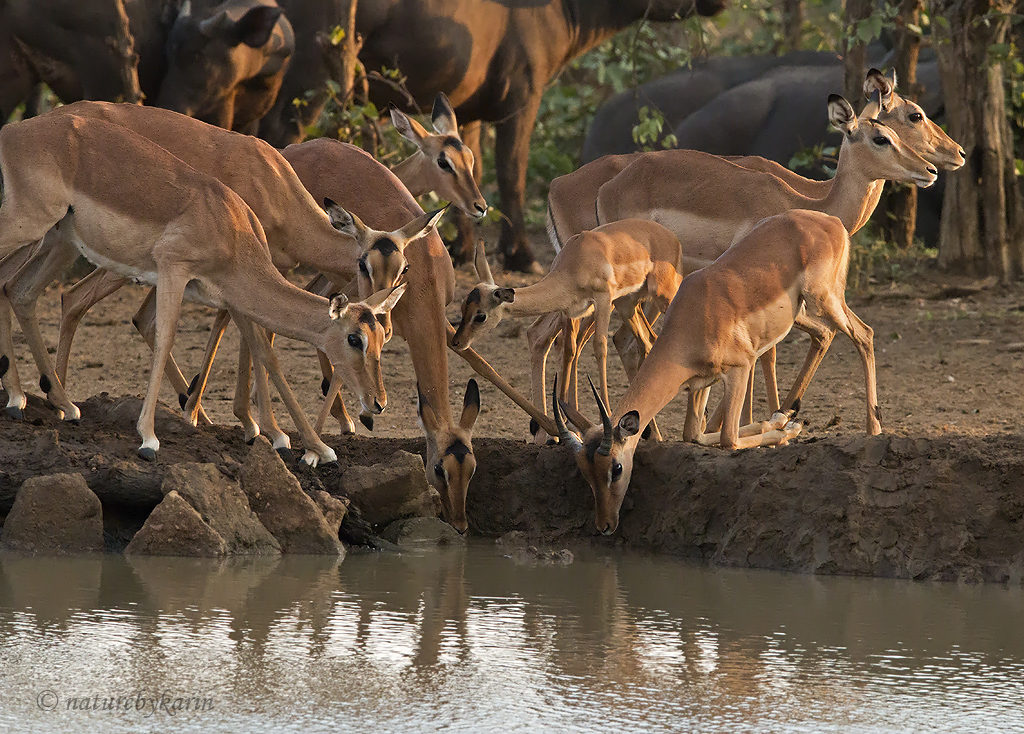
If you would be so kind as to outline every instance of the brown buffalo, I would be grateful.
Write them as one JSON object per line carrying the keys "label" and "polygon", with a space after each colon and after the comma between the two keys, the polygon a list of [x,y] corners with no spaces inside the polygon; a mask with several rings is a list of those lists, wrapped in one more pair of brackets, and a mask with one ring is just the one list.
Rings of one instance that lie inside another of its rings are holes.
{"label": "brown buffalo", "polygon": [[[500,244],[508,269],[532,269],[535,260],[525,238],[523,203],[529,142],[542,94],[552,78],[572,59],[637,20],[667,21],[696,12],[706,16],[716,13],[725,3],[721,0],[359,0],[356,26],[364,41],[360,57],[367,69],[400,68],[416,104],[427,107],[439,91],[448,95],[460,120],[469,124],[462,138],[473,147],[479,147],[479,121],[496,124],[496,164],[502,211],[506,216]],[[279,0],[296,31],[296,52],[275,107],[261,123],[260,135],[279,147],[301,139],[303,130],[320,112],[319,104],[294,105],[310,91],[323,89],[329,74],[325,54],[332,50],[319,39],[341,20],[341,0]],[[372,84],[371,95],[380,107],[392,102],[409,109],[409,101],[387,84]]]}

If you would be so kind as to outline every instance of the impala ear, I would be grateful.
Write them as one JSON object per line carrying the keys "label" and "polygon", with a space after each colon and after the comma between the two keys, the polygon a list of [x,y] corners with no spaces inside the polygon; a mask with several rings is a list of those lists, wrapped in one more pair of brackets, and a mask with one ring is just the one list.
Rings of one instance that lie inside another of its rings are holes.
{"label": "impala ear", "polygon": [[514,288],[504,287],[496,289],[493,293],[493,296],[498,303],[510,303],[514,302],[515,296],[515,292]]}
{"label": "impala ear", "polygon": [[331,319],[336,320],[340,318],[347,307],[349,302],[348,298],[343,292],[330,297],[329,314]]}
{"label": "impala ear", "polygon": [[434,129],[438,134],[458,137],[458,127],[456,117],[453,109],[448,98],[444,92],[439,92],[435,98],[432,110],[432,125]]}
{"label": "impala ear", "polygon": [[348,211],[328,197],[324,197],[323,206],[329,218],[331,225],[338,231],[358,240],[367,229],[366,225],[354,214]]}
{"label": "impala ear", "polygon": [[403,240],[402,248],[411,242],[427,235],[436,225],[447,210],[448,206],[446,206],[428,213],[422,215],[406,225],[398,231],[399,239]]}
{"label": "impala ear", "polygon": [[[407,283],[403,283],[389,290],[385,290],[371,296],[364,304],[369,306],[375,314],[379,315],[389,313],[395,306],[405,293],[407,287]],[[371,305],[370,302],[376,300],[377,297],[384,293],[388,294],[380,301],[379,305]]]}
{"label": "impala ear", "polygon": [[471,430],[478,416],[480,409],[480,397],[479,388],[476,380],[471,378],[468,382],[464,398],[463,410],[459,422],[460,427],[467,431]]}
{"label": "impala ear", "polygon": [[421,148],[424,140],[428,135],[426,129],[418,122],[392,104],[389,109],[393,125],[400,134],[419,148]]}
{"label": "impala ear", "polygon": [[476,244],[474,255],[474,267],[476,271],[478,280],[491,284],[495,284],[487,260],[483,239],[479,239]]}
{"label": "impala ear", "polygon": [[866,75],[863,88],[864,94],[867,99],[872,100],[876,93],[878,94],[878,101],[880,104],[880,111],[885,111],[892,102],[892,96],[895,90],[895,70],[891,80],[884,75],[881,71],[876,68],[871,68]]}
{"label": "impala ear", "polygon": [[617,438],[621,440],[634,435],[638,433],[640,429],[639,420],[640,422],[639,413],[635,410],[631,410],[620,418],[616,427]]}
{"label": "impala ear", "polygon": [[840,131],[847,135],[852,134],[857,128],[857,119],[853,109],[849,102],[839,94],[830,94],[828,100],[828,110],[830,123]]}

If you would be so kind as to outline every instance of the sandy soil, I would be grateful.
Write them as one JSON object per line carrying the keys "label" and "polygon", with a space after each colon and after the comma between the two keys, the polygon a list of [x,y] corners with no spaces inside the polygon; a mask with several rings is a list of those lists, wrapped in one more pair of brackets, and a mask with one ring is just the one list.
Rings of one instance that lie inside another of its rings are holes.
{"label": "sandy soil", "polygon": [[[949,433],[977,436],[1019,431],[1017,415],[1024,406],[1024,395],[1016,381],[1024,365],[1024,289],[984,290],[924,269],[898,284],[886,284],[850,297],[851,306],[875,331],[879,399],[885,432],[929,437]],[[86,316],[76,339],[67,383],[72,399],[80,401],[103,391],[118,395],[143,395],[150,359],[149,350],[130,324],[132,315],[144,296],[141,287],[125,288],[96,307]],[[804,399],[802,414],[806,437],[858,433],[864,429],[863,380],[859,359],[850,341],[839,335]],[[396,337],[386,346],[383,361],[390,406],[377,420],[374,435],[388,437],[419,437],[415,411],[415,379],[404,341]],[[474,346],[504,376],[528,395],[530,383],[525,331],[529,320],[508,320]],[[522,439],[528,438],[528,417],[489,384],[481,384],[483,408],[473,435]],[[311,417],[319,410],[320,378],[312,350],[307,344],[281,339],[278,347],[289,381]],[[232,326],[224,339],[203,405],[216,423],[235,424],[231,409],[238,335]],[[185,305],[174,352],[188,379],[200,365],[213,314],[206,308]],[[802,360],[809,340],[800,332],[794,332],[779,349],[780,388],[784,390]],[[44,335],[55,347],[59,313],[59,286],[54,286],[39,302]],[[465,385],[474,372],[450,352],[451,403],[457,415]],[[658,418],[667,439],[680,434],[686,401],[678,397]],[[20,334],[16,336],[23,385],[36,385],[38,376]],[[448,307],[449,319],[458,320],[458,303],[475,281],[470,266],[458,270],[457,302]],[[626,387],[625,376],[615,356],[610,354],[609,371],[613,403]],[[596,408],[587,393],[579,394],[583,412],[596,417]],[[537,279],[528,276],[514,275],[498,279],[517,286]],[[580,361],[583,371],[594,369],[590,348]],[[534,240],[537,252],[548,253],[549,247],[541,234]],[[280,423],[289,431],[292,423],[278,401]],[[170,407],[178,403],[169,386],[162,397]],[[557,357],[553,352],[549,362],[549,385]],[[349,396],[347,403],[354,416],[356,402]]]}

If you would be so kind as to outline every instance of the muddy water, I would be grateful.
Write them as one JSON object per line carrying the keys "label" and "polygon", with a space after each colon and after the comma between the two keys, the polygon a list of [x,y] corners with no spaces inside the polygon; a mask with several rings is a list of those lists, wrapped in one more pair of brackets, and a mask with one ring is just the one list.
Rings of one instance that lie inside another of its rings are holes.
{"label": "muddy water", "polygon": [[657,731],[702,730],[845,731],[1024,730],[1024,592],[995,586],[962,586],[697,568],[662,558],[622,555],[578,559],[568,567],[532,565],[505,557],[491,544],[468,548],[389,556],[351,554],[343,564],[312,558],[234,562],[106,557],[64,559],[0,558],[0,730],[61,731],[315,731],[556,730]]}

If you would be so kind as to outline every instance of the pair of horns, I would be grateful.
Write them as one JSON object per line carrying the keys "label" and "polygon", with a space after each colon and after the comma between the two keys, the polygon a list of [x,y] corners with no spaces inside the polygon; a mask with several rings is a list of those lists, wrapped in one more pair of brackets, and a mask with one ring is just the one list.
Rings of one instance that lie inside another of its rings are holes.
{"label": "pair of horns", "polygon": [[[582,449],[582,444],[579,438],[567,428],[562,417],[563,409],[569,416],[569,407],[557,399],[557,377],[556,375],[552,395],[552,405],[556,426],[559,432],[559,437],[562,442],[571,447],[577,452]],[[591,379],[588,374],[588,381],[598,406],[603,429],[602,441],[597,450],[598,454],[605,456],[610,454],[613,441],[613,428],[608,410]],[[589,426],[576,425],[584,432]]]}

